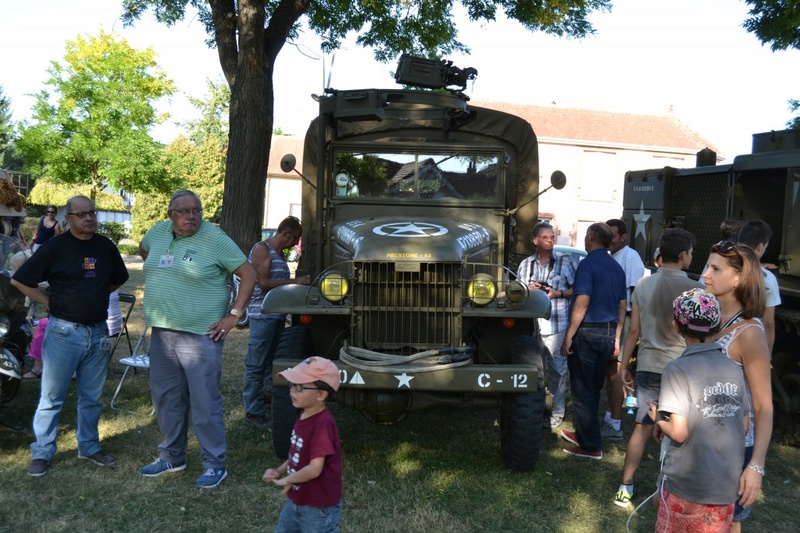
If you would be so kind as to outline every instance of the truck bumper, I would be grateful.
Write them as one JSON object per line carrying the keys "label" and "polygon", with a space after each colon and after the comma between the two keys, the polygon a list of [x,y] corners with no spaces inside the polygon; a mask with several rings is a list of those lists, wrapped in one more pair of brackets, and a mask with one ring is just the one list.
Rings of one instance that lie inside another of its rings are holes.
{"label": "truck bumper", "polygon": [[[492,393],[531,393],[536,391],[539,378],[536,368],[504,365],[471,365],[443,370],[422,372],[402,371],[379,372],[359,369],[339,361],[333,361],[339,369],[341,387],[348,388],[375,390],[416,391]],[[273,366],[273,385],[278,386],[288,386],[288,382],[277,374],[296,365],[298,361],[290,359],[275,359]]]}

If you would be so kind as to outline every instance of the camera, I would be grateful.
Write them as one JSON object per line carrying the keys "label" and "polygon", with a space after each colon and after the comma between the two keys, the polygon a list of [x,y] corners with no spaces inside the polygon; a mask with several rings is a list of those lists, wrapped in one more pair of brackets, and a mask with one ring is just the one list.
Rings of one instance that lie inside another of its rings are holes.
{"label": "camera", "polygon": [[546,292],[553,288],[552,286],[545,281],[539,281],[540,286],[539,289]]}

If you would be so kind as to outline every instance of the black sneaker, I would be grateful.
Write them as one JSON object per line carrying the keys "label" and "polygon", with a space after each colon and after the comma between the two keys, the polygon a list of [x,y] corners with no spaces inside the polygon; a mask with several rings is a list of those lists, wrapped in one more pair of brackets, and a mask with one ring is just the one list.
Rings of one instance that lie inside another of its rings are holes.
{"label": "black sneaker", "polygon": [[49,461],[42,459],[34,459],[31,463],[27,470],[27,474],[34,477],[40,477],[46,475],[49,467]]}
{"label": "black sneaker", "polygon": [[79,453],[78,457],[83,459],[87,459],[97,465],[102,467],[113,466],[116,462],[114,458],[103,451],[99,450],[93,454],[86,456],[82,455]]}
{"label": "black sneaker", "polygon": [[266,416],[262,415],[257,415],[246,413],[245,420],[248,424],[252,425],[260,429],[269,429],[269,421]]}

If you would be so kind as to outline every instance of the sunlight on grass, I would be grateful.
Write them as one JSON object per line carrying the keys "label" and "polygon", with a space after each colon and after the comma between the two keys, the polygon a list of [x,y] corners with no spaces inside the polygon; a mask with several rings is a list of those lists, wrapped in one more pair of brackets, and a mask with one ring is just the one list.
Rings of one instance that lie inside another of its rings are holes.
{"label": "sunlight on grass", "polygon": [[418,457],[422,450],[409,443],[401,443],[395,448],[394,452],[388,454],[387,459],[395,475],[401,479],[420,470],[422,465]]}
{"label": "sunlight on grass", "polygon": [[[393,426],[375,426],[355,411],[332,404],[342,440],[344,480],[343,532],[451,533],[498,532],[589,533],[624,532],[629,512],[611,503],[620,478],[626,441],[604,443],[603,461],[582,460],[563,453],[565,442],[556,432],[543,431],[541,455],[534,471],[522,474],[505,470],[500,454],[497,410],[437,409],[420,412]],[[31,432],[0,432],[0,478],[6,490],[0,490],[0,533],[21,531],[33,533],[79,531],[126,533],[149,531],[210,531],[226,533],[272,530],[285,497],[274,487],[260,481],[265,468],[280,464],[271,446],[271,434],[245,425],[241,395],[248,330],[233,330],[224,345],[222,384],[227,434],[229,478],[216,490],[199,492],[193,483],[202,470],[199,445],[190,426],[186,470],[152,479],[141,478],[137,469],[154,459],[163,436],[151,411],[149,381],[146,372],[125,380],[119,404],[141,414],[111,411],[107,406],[124,368],[115,361],[129,354],[124,340],[110,364],[100,423],[102,447],[117,459],[117,468],[103,469],[77,457],[75,437],[75,395],[72,387],[61,417],[57,452],[51,471],[43,478],[31,478],[24,473],[30,461]],[[796,505],[800,475],[800,449],[774,444],[770,446],[764,488],[746,532],[797,533],[800,511]],[[17,398],[0,409],[2,420],[29,429],[38,397],[38,383],[24,382]],[[142,263],[129,262],[130,281],[121,290],[138,295],[129,325],[133,340],[137,339],[143,328]],[[657,470],[657,446],[650,446],[637,476],[637,504],[653,489]],[[631,524],[634,533],[652,532],[656,514],[649,502]],[[633,423],[628,417],[622,422],[628,433]]]}

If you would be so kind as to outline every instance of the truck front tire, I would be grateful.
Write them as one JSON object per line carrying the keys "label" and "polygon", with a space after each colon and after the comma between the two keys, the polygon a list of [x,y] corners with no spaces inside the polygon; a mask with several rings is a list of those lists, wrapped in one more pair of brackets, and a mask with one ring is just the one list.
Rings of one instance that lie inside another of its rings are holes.
{"label": "truck front tire", "polygon": [[528,336],[521,336],[511,340],[511,365],[520,365],[533,366],[538,371],[535,392],[503,395],[501,421],[501,450],[506,467],[515,471],[525,472],[534,468],[539,456],[541,445],[543,416],[545,403],[545,395],[543,383],[543,372],[542,355],[544,348],[543,344],[539,339]]}
{"label": "truck front tire", "polygon": [[[288,456],[292,429],[300,411],[292,405],[289,388],[284,386],[275,386],[273,377],[272,402],[272,436],[274,451],[278,459],[285,460]],[[308,329],[301,327],[290,327],[282,332],[276,353],[276,359],[292,359],[298,362],[314,354],[313,344],[311,333]]]}

